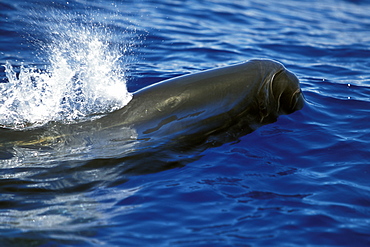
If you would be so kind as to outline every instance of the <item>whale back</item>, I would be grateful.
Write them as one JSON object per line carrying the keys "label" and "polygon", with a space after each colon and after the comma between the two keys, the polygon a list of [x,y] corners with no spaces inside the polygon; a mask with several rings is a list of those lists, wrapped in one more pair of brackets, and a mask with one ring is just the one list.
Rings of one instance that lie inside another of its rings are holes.
{"label": "whale back", "polygon": [[107,125],[113,125],[116,120],[119,124],[133,128],[138,132],[139,138],[151,138],[167,136],[189,136],[194,134],[198,137],[211,135],[238,126],[246,132],[252,131],[261,125],[274,122],[280,114],[288,114],[302,107],[301,101],[297,102],[298,94],[292,96],[296,90],[300,91],[298,79],[279,63],[269,60],[252,60],[247,62],[226,67],[204,71],[199,73],[182,76],[160,82],[139,90],[133,94],[133,98],[129,104],[117,112],[110,114],[106,117]]}

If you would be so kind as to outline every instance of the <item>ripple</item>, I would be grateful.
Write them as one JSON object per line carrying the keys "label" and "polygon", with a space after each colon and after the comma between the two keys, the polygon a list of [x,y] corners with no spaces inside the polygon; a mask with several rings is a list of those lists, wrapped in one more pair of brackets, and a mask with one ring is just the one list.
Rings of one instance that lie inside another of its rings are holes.
{"label": "ripple", "polygon": [[[150,152],[139,151],[132,153],[132,146],[124,146],[119,140],[101,150],[88,150],[85,145],[92,139],[104,142],[104,135],[87,135],[71,149],[63,149],[64,156],[52,149],[23,147],[0,150],[0,217],[1,239],[8,246],[33,245],[156,245],[160,246],[217,245],[300,246],[304,245],[369,246],[370,190],[368,185],[369,101],[369,48],[370,36],[369,1],[298,1],[289,0],[277,3],[273,1],[158,1],[93,1],[78,0],[63,2],[11,1],[0,2],[0,64],[8,60],[18,68],[23,61],[26,65],[44,66],[45,60],[27,37],[30,33],[43,40],[41,32],[46,25],[44,13],[38,16],[40,28],[30,28],[30,9],[48,8],[92,16],[113,32],[112,45],[130,44],[129,51],[121,62],[125,67],[128,88],[133,91],[167,78],[255,58],[268,58],[280,61],[300,78],[307,103],[300,112],[280,117],[277,122],[263,127],[231,143],[192,152],[159,152],[154,146]],[[4,84],[5,72],[1,66],[0,79]]]}

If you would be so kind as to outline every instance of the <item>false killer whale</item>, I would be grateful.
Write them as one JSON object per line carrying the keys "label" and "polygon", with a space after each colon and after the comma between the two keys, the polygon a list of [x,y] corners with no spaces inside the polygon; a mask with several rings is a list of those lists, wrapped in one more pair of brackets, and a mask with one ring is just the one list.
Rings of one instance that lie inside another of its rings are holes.
{"label": "false killer whale", "polygon": [[[133,140],[144,143],[149,146],[155,142],[177,144],[189,146],[204,142],[208,139],[216,136],[220,142],[227,142],[230,138],[234,139],[252,131],[262,125],[274,122],[280,114],[289,114],[301,109],[304,104],[304,98],[297,77],[286,69],[282,64],[271,60],[251,60],[246,62],[225,67],[213,69],[169,79],[146,87],[134,92],[132,100],[124,107],[100,118],[80,123],[69,124],[55,123],[50,123],[40,128],[20,131],[18,130],[0,129],[0,148],[11,145],[26,146],[46,146],[58,143],[73,143],[73,140],[89,138],[90,142],[102,138],[111,141]],[[90,136],[96,135],[95,139]]]}

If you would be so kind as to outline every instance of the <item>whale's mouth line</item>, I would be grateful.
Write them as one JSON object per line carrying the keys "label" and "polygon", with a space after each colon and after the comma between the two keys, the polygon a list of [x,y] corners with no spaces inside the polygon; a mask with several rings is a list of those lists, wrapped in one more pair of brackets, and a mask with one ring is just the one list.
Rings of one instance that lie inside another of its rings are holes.
{"label": "whale's mouth line", "polygon": [[300,88],[299,88],[293,93],[292,98],[296,95],[299,94],[303,93],[302,92]]}
{"label": "whale's mouth line", "polygon": [[[294,105],[292,109],[295,111],[297,107],[298,101],[299,103],[300,96],[301,96],[305,97],[304,96],[301,89],[299,87],[292,95],[291,102],[295,99]],[[297,110],[299,110],[298,108]]]}

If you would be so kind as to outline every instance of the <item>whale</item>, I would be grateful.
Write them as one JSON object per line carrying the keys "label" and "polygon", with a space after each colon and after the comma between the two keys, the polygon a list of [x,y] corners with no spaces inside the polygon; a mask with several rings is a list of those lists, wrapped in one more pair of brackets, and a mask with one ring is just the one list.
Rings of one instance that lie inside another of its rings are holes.
{"label": "whale", "polygon": [[67,124],[53,122],[39,128],[23,130],[0,129],[0,146],[3,150],[5,146],[51,146],[62,143],[73,143],[73,140],[84,139],[88,137],[92,140],[92,136],[96,136],[95,140],[102,138],[113,143],[119,143],[133,141],[147,147],[153,146],[153,143],[162,143],[171,148],[195,146],[204,143],[224,143],[251,132],[263,125],[275,122],[280,115],[289,114],[301,109],[304,105],[304,98],[298,78],[284,67],[281,63],[271,60],[254,59],[241,63],[224,67],[212,69],[168,79],[143,88],[133,93],[132,100],[124,107],[99,118],[79,123]]}
{"label": "whale", "polygon": [[298,78],[280,63],[270,60],[251,60],[243,63],[182,76],[166,80],[141,89],[133,94],[133,99],[123,108],[98,120],[102,129],[114,125],[129,126],[135,128],[140,138],[160,138],[173,135],[181,140],[190,138],[193,143],[197,140],[202,140],[214,134],[225,132],[235,136],[235,132],[246,133],[250,132],[262,125],[276,121],[279,115],[289,114],[301,109],[304,105],[304,98],[300,86]]}

